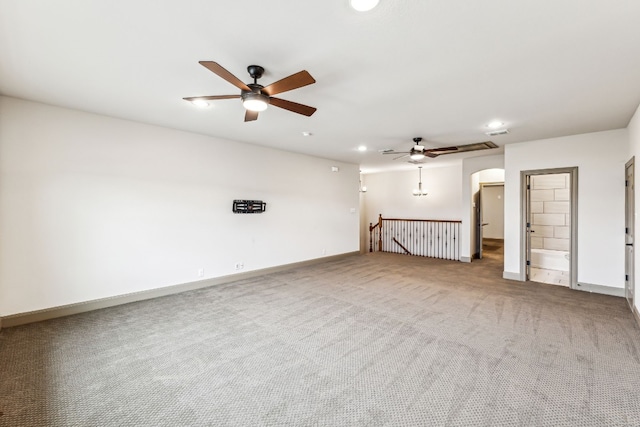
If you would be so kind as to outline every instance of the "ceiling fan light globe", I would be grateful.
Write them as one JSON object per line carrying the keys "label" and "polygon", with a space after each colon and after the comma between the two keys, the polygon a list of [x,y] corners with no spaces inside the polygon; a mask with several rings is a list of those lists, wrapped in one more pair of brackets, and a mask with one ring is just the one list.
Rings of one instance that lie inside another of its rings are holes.
{"label": "ceiling fan light globe", "polygon": [[259,112],[266,110],[268,106],[269,102],[269,98],[263,94],[254,92],[248,93],[243,93],[242,98],[243,105],[245,109],[250,111]]}
{"label": "ceiling fan light globe", "polygon": [[410,156],[411,159],[415,161],[421,160],[426,156],[422,153],[412,153]]}
{"label": "ceiling fan light globe", "polygon": [[243,105],[246,110],[254,111],[255,112],[259,112],[263,111],[267,109],[267,103],[261,100],[251,99],[243,101]]}

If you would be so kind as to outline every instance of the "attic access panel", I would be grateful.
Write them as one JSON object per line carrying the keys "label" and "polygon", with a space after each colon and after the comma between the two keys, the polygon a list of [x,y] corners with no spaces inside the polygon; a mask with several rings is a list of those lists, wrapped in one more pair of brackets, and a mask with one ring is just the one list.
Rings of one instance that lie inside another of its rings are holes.
{"label": "attic access panel", "polygon": [[[474,151],[496,148],[499,147],[491,141],[486,141],[482,142],[462,145],[457,146],[457,150],[451,153],[457,153],[461,152]],[[437,152],[438,150],[436,147],[433,151]]]}

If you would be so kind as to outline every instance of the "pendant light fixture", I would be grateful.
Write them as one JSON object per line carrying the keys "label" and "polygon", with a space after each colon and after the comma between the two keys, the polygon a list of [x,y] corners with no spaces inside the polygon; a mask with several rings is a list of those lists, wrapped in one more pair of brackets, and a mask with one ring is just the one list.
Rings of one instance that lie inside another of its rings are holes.
{"label": "pendant light fixture", "polygon": [[359,192],[361,193],[365,193],[367,191],[367,187],[362,185],[362,180],[361,171],[360,171],[359,188]]}
{"label": "pendant light fixture", "polygon": [[413,190],[413,195],[416,196],[426,196],[428,193],[422,188],[421,173],[422,166],[419,166],[419,183],[418,188]]}

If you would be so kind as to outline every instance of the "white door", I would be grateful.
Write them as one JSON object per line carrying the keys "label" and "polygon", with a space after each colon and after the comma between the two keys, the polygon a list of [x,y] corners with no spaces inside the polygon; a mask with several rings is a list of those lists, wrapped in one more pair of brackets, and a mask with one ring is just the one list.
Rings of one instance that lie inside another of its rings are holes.
{"label": "white door", "polygon": [[490,184],[481,184],[482,216],[482,235],[483,239],[493,239],[504,240],[504,184]]}

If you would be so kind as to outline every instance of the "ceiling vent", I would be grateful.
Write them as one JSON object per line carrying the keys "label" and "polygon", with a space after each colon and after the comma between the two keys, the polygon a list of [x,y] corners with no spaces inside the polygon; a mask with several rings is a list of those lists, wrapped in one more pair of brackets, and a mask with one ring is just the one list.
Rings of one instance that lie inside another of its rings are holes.
{"label": "ceiling vent", "polygon": [[502,130],[498,130],[487,132],[486,131],[486,135],[491,136],[504,135],[509,133],[509,130],[507,129],[500,129]]}

